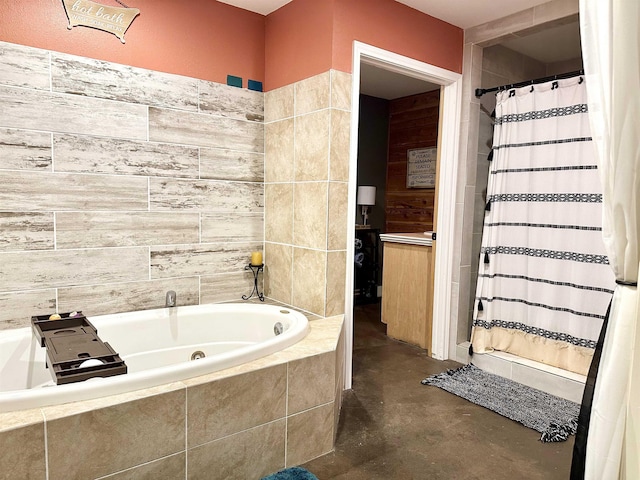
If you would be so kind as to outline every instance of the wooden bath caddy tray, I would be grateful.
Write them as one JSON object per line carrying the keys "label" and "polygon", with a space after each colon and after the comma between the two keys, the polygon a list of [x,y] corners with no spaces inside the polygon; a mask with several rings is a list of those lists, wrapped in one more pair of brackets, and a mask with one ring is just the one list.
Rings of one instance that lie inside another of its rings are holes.
{"label": "wooden bath caddy tray", "polygon": [[123,374],[127,372],[126,364],[112,348],[108,343],[104,342],[98,337],[96,329],[80,311],[73,316],[69,313],[60,314],[60,319],[50,320],[48,315],[32,316],[33,331],[41,346],[46,348],[47,358],[46,366],[51,370],[52,376],[56,384],[63,384],[77,382],[96,377],[105,377]]}

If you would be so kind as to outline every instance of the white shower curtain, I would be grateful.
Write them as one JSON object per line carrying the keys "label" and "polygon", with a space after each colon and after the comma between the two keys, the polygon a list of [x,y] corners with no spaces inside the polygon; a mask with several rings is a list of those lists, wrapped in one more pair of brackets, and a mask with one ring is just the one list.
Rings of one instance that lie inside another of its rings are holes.
{"label": "white shower curtain", "polygon": [[586,375],[615,284],[603,243],[601,229],[602,191],[591,140],[584,77],[567,79],[502,91],[497,94],[492,160],[490,168],[471,343],[474,352],[503,351]]}
{"label": "white shower curtain", "polygon": [[[640,3],[636,0],[580,0],[581,37],[592,128],[603,186],[603,234],[611,265],[619,284],[614,294],[596,379],[588,429],[588,439],[580,439],[580,424],[576,440],[576,449],[580,440],[586,440],[586,459],[574,454],[571,479],[640,479],[640,364],[637,290],[640,226]],[[584,396],[583,411],[588,399]]]}

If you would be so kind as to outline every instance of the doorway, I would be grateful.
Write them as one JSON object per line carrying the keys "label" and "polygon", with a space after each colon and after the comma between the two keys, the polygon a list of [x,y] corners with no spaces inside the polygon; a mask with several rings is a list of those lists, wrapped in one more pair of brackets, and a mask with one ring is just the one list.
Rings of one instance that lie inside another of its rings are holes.
{"label": "doorway", "polygon": [[[438,181],[441,186],[452,186],[456,184],[458,155],[458,142],[462,75],[359,42],[354,42],[352,78],[351,135],[350,150],[348,212],[347,256],[345,304],[345,388],[351,388],[352,375],[353,321],[353,281],[354,271],[353,266],[355,231],[352,227],[356,224],[356,210],[358,135],[359,115],[360,88],[362,65],[373,66],[379,69],[433,84],[441,88],[441,126],[439,149],[440,164]],[[448,347],[449,343],[450,307],[453,243],[453,224],[455,204],[455,188],[440,188],[437,193],[437,198],[440,214],[434,229],[437,233],[439,246],[436,250],[433,311],[434,315],[432,356],[437,359],[449,359]]]}

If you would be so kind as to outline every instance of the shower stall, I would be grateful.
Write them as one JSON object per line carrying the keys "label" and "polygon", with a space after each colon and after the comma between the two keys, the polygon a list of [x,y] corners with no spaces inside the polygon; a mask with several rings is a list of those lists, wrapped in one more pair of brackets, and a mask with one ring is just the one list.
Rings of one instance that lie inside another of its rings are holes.
{"label": "shower stall", "polygon": [[[476,88],[488,88],[575,71],[582,69],[578,20],[578,5],[540,19],[538,24],[524,26],[514,18],[506,18],[490,29],[481,26],[465,31],[464,93],[468,95],[469,103],[463,105],[461,129],[461,168],[465,171],[459,177],[458,211],[461,255],[458,279],[454,278],[454,287],[458,292],[453,309],[458,313],[451,332],[450,348],[456,350],[452,357],[463,363],[472,362],[484,369],[578,402],[581,398],[585,379],[584,375],[548,365],[516,355],[497,351],[492,354],[468,356],[474,315],[477,311],[476,290],[482,245],[482,235],[490,167],[489,156],[493,142],[493,119],[491,115],[496,106],[496,95],[488,94],[478,98],[473,95]],[[527,44],[550,45],[542,57],[534,58],[527,50]]]}

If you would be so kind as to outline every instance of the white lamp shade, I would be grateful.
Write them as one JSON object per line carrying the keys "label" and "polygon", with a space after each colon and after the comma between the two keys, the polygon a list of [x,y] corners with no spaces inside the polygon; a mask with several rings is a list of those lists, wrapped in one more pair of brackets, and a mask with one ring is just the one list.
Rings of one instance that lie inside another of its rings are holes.
{"label": "white lamp shade", "polygon": [[357,193],[357,205],[375,205],[376,187],[374,186],[359,186]]}

